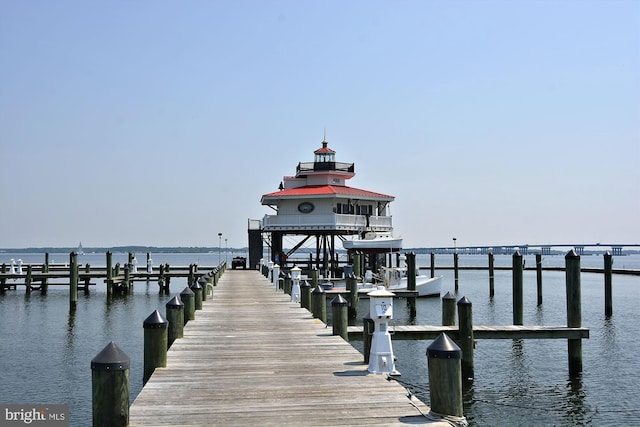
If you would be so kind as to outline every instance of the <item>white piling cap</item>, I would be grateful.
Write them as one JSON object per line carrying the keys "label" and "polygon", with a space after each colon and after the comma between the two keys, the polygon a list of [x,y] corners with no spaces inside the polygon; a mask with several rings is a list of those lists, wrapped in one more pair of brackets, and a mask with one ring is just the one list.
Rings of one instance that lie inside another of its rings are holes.
{"label": "white piling cap", "polygon": [[378,286],[376,290],[368,293],[369,297],[391,297],[395,296],[395,294],[389,291],[383,286]]}

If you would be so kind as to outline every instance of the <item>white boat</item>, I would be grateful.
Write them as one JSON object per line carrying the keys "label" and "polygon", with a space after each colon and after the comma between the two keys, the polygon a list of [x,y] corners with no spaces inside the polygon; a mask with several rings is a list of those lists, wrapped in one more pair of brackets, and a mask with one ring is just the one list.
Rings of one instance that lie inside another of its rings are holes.
{"label": "white boat", "polygon": [[[389,291],[406,291],[408,284],[408,272],[405,261],[406,257],[400,254],[400,267],[381,267],[377,278],[369,269],[365,274],[364,283],[361,284],[359,289],[366,290],[370,289],[375,290],[378,283],[382,283]],[[416,274],[416,289],[419,297],[440,296],[441,292],[441,286],[442,276],[431,277],[426,275]]]}
{"label": "white boat", "polygon": [[370,231],[365,233],[363,237],[350,240],[344,240],[343,245],[344,249],[351,250],[357,250],[367,252],[380,252],[399,251],[402,247],[403,242],[402,237],[396,237],[389,233],[383,233]]}

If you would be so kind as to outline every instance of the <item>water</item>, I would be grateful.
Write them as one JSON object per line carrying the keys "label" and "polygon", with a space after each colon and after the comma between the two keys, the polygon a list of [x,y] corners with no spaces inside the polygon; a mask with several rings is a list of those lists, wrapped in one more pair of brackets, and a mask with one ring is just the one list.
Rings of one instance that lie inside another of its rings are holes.
{"label": "water", "polygon": [[[566,340],[480,340],[475,353],[475,381],[465,395],[465,415],[472,425],[567,425],[640,425],[640,411],[635,405],[640,399],[639,382],[635,375],[640,362],[640,324],[634,320],[640,301],[640,277],[613,275],[613,316],[607,319],[604,314],[603,275],[582,273],[582,326],[590,328],[590,339],[583,341],[583,373],[577,380],[568,377]],[[143,334],[142,321],[157,308],[163,315],[166,302],[186,286],[186,279],[171,279],[171,295],[160,295],[156,283],[135,282],[134,295],[107,302],[103,282],[93,288],[90,297],[80,292],[76,313],[69,315],[68,290],[52,286],[45,297],[37,291],[26,297],[23,287],[0,296],[0,322],[3,340],[0,349],[0,403],[70,403],[71,426],[91,425],[91,379],[90,360],[110,341],[115,341],[131,358],[131,401],[142,388]],[[458,297],[467,296],[473,303],[474,325],[506,325],[512,322],[511,293],[511,272],[495,271],[495,297],[489,300],[488,271],[460,271]],[[525,271],[524,276],[524,324],[559,325],[566,324],[564,272],[543,272],[543,307],[536,307],[536,272]],[[430,341],[393,341],[400,378],[424,402],[429,403],[426,349]],[[397,301],[394,312],[396,324],[441,324],[440,300],[436,298],[418,299],[416,319],[410,319],[404,300]],[[214,265],[218,263],[218,254],[153,254],[154,263]],[[614,258],[614,268],[640,268],[640,254]],[[1,253],[0,263],[20,258],[26,263],[43,261],[43,254],[13,254]],[[487,256],[460,255],[460,266],[487,265]],[[88,254],[79,257],[79,262],[97,266],[105,264],[105,254]],[[443,269],[443,292],[454,291],[453,271]],[[582,256],[581,266],[603,267],[602,256]],[[547,266],[563,266],[563,256],[546,256],[542,262]],[[436,265],[452,266],[452,255],[437,255]],[[511,256],[496,256],[495,266],[511,266]],[[68,262],[68,254],[50,254],[51,262]],[[417,255],[417,265],[429,266],[429,255]],[[360,300],[359,318],[368,311],[368,300]],[[114,264],[126,262],[127,254],[114,254]],[[534,255],[525,257],[527,266],[535,265]],[[361,342],[353,342],[355,347],[361,349]],[[227,254],[228,261],[236,254]]]}

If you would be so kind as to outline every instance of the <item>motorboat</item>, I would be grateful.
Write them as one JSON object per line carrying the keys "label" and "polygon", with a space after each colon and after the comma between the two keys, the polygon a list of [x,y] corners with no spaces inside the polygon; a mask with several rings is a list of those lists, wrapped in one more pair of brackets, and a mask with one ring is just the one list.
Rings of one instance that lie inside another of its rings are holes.
{"label": "motorboat", "polygon": [[[381,267],[377,275],[369,270],[366,271],[363,283],[361,283],[359,289],[364,290],[370,289],[375,290],[377,285],[381,283],[390,291],[406,291],[408,286],[408,270],[406,264],[406,257],[400,254],[400,267]],[[439,297],[441,293],[441,288],[442,276],[431,277],[426,275],[416,274],[416,289],[419,297],[427,297],[432,296]]]}
{"label": "motorboat", "polygon": [[345,250],[356,250],[366,252],[383,252],[398,251],[402,249],[402,244],[403,242],[402,237],[398,237],[394,236],[390,233],[385,233],[370,231],[365,233],[362,237],[350,240],[343,240],[343,246]]}

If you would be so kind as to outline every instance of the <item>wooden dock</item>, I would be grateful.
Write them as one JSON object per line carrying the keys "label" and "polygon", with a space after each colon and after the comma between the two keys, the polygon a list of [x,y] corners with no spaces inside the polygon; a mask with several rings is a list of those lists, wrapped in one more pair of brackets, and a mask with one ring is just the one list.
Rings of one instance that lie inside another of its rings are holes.
{"label": "wooden dock", "polygon": [[429,408],[414,397],[410,401],[405,389],[394,381],[388,381],[385,375],[369,374],[361,354],[304,309],[297,303],[291,303],[289,296],[275,289],[257,270],[227,270],[214,290],[214,296],[203,303],[203,310],[196,311],[196,319],[185,325],[183,338],[176,340],[167,353],[167,368],[157,368],[130,408],[130,426],[193,425],[277,425],[386,426],[411,424],[437,426],[450,426],[444,422],[432,421],[422,415],[429,413]]}

